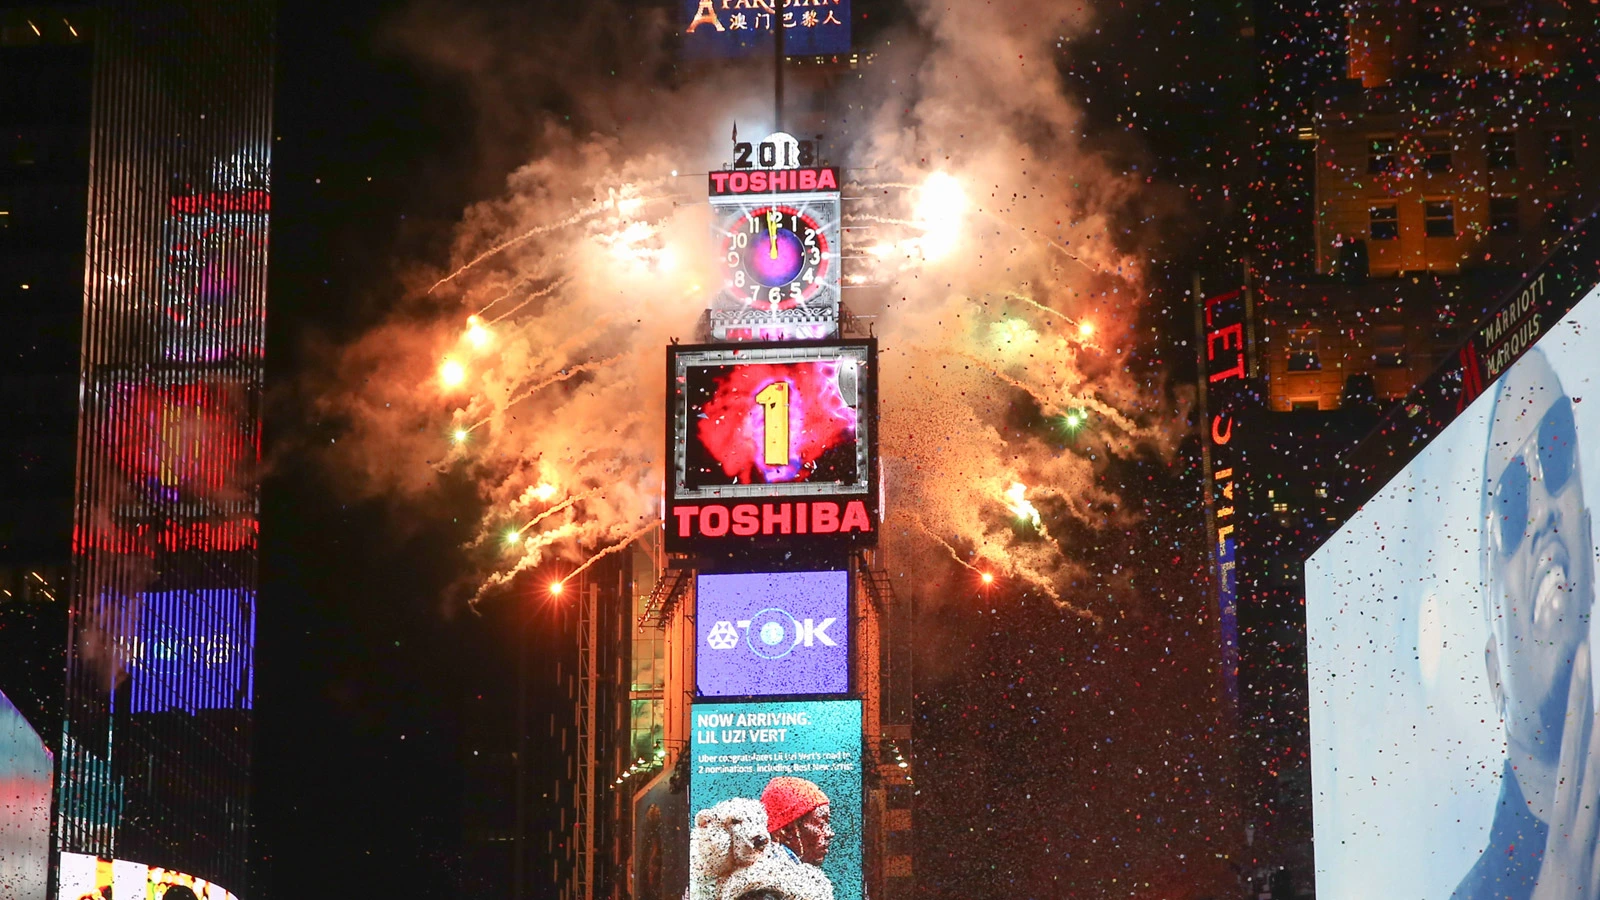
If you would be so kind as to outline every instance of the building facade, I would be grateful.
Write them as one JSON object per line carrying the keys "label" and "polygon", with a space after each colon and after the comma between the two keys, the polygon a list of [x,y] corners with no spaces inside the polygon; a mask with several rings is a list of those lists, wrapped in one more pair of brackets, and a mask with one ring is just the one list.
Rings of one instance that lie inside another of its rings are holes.
{"label": "building facade", "polygon": [[97,884],[134,864],[186,873],[186,877],[242,894],[246,879],[264,337],[274,24],[271,3],[110,4],[99,9],[94,49],[74,519],[66,703],[57,773],[56,851],[62,895]]}

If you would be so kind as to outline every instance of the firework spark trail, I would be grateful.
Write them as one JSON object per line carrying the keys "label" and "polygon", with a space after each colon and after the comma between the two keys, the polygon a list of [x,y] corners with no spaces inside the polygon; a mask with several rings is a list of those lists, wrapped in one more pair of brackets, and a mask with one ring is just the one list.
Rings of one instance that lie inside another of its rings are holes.
{"label": "firework spark trail", "polygon": [[928,537],[940,544],[949,554],[952,559],[962,566],[980,575],[984,574],[980,569],[963,559],[949,542],[928,528],[919,515],[912,514],[911,517],[916,528]]}
{"label": "firework spark trail", "polygon": [[484,260],[531,238],[575,225],[603,212],[613,205],[608,202],[600,202],[591,205],[558,222],[537,226],[502,242],[483,252],[448,275],[438,280],[429,288],[427,293],[431,293],[439,287],[454,280]]}
{"label": "firework spark trail", "polygon": [[563,585],[603,558],[631,546],[634,541],[642,537],[662,524],[662,519],[652,519],[649,523],[610,546],[593,555],[559,582]]}
{"label": "firework spark trail", "polygon": [[607,358],[583,363],[566,368],[533,384],[521,392],[507,399],[501,408],[501,412],[521,402],[546,387],[569,380],[578,375],[612,365],[626,357],[626,353]]}
{"label": "firework spark trail", "polygon": [[[544,264],[538,271],[530,272],[516,279],[499,295],[477,309],[476,314],[481,316],[500,303],[510,298],[516,293],[518,288],[544,277],[550,272],[551,264],[563,258],[566,253],[556,253],[543,259]],[[552,283],[547,288],[553,287],[567,280],[566,275]]]}
{"label": "firework spark trail", "polygon": [[867,214],[858,213],[854,214],[846,214],[841,217],[843,222],[869,222],[881,224],[893,225],[919,229],[923,227],[920,223],[909,220]]}
{"label": "firework spark trail", "polygon": [[549,547],[561,541],[577,535],[580,529],[576,523],[568,523],[556,529],[538,534],[524,541],[523,554],[513,566],[509,569],[493,573],[481,583],[469,600],[469,605],[475,609],[479,600],[492,589],[508,583],[514,579],[518,574],[539,564],[544,559],[544,551]]}
{"label": "firework spark trail", "polygon": [[[448,275],[438,280],[426,292],[431,293],[439,287],[454,280],[483,261],[528,239],[576,225],[610,210],[621,212],[624,204],[640,209],[650,204],[687,195],[674,194],[657,197],[619,197],[617,189],[612,187],[606,200],[598,201],[559,221],[537,226],[505,240],[480,254]],[[657,179],[653,181],[631,186],[637,189],[659,187],[667,179]]]}
{"label": "firework spark trail", "polygon": [[[1035,388],[1006,373],[992,362],[970,353],[955,353],[959,357],[967,359],[1007,384],[1029,394],[1040,405],[1043,412],[1048,415],[1064,414],[1066,410],[1059,402],[1039,395]],[[1072,402],[1081,408],[1092,410],[1106,419],[1130,437],[1141,438],[1152,436],[1152,432],[1139,426],[1116,409],[1091,396],[1083,395],[1072,398]]]}
{"label": "firework spark trail", "polygon": [[520,534],[537,525],[548,517],[571,507],[577,503],[601,493],[603,487],[595,487],[581,493],[571,496],[539,514],[517,530]]}
{"label": "firework spark trail", "polygon": [[545,287],[529,295],[511,309],[490,320],[489,324],[495,324],[509,317],[529,305],[533,301],[547,296],[565,284],[570,280],[570,276],[564,276],[555,280]]}

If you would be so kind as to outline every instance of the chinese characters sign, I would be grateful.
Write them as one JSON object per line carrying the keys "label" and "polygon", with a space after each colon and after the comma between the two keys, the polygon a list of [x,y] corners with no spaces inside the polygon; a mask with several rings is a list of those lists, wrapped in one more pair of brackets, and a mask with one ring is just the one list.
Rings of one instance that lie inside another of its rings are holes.
{"label": "chinese characters sign", "polygon": [[[784,28],[785,54],[791,56],[830,55],[850,52],[850,0],[679,0],[679,18],[687,55],[700,58],[745,56],[773,52],[775,18],[780,19]],[[781,13],[774,14],[773,2],[781,2]]]}

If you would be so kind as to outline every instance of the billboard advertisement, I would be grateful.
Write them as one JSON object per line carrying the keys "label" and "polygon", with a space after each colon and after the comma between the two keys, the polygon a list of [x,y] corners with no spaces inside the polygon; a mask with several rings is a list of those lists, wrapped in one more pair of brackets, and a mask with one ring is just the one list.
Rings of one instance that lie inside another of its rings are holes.
{"label": "billboard advertisement", "polygon": [[854,340],[825,343],[795,342],[743,345],[672,346],[668,352],[668,460],[666,543],[668,551],[723,550],[744,547],[875,543],[879,523],[876,450],[875,341]]}
{"label": "billboard advertisement", "polygon": [[[730,58],[775,53],[773,0],[678,0],[678,19],[684,42],[685,55],[691,58]],[[830,55],[850,52],[851,42],[850,0],[782,0],[781,12],[786,56]]]}
{"label": "billboard advertisement", "polygon": [[771,573],[701,574],[696,581],[696,626],[698,630],[696,657],[697,690],[700,695],[720,697],[848,693],[849,687],[849,572],[843,570]]}
{"label": "billboard advertisement", "polygon": [[239,900],[234,894],[209,881],[179,872],[129,861],[101,859],[89,855],[63,852],[60,858],[59,870],[60,888],[57,896],[62,900],[123,900],[128,897],[137,900]]}
{"label": "billboard advertisement", "polygon": [[34,729],[4,694],[0,692],[0,896],[17,900],[46,900],[48,884],[51,797],[53,773],[53,758]]}
{"label": "billboard advertisement", "polygon": [[[1600,897],[1600,741],[1592,660],[1595,555],[1590,504],[1600,499],[1600,361],[1593,348],[1600,329],[1600,288],[1591,288],[1574,307],[1528,323],[1530,334],[1507,360],[1493,357],[1482,382],[1459,381],[1463,409],[1313,555],[1306,567],[1308,655],[1318,896],[1334,900],[1383,896],[1430,898]],[[1505,333],[1497,315],[1484,328]]]}
{"label": "billboard advertisement", "polygon": [[860,701],[831,701],[694,704],[691,709],[693,728],[691,745],[689,897],[736,897],[765,889],[801,900],[864,900],[862,869],[862,727]]}
{"label": "billboard advertisement", "polygon": [[140,593],[135,613],[121,617],[129,631],[119,636],[131,687],[129,711],[135,713],[178,710],[191,713],[207,709],[252,709],[255,591],[237,589],[209,588],[178,591]]}
{"label": "billboard advertisement", "polygon": [[1241,288],[1202,300],[1196,312],[1198,348],[1201,358],[1201,435],[1205,481],[1204,486],[1213,583],[1216,596],[1223,692],[1228,701],[1236,703],[1239,662],[1238,606],[1239,589],[1237,551],[1244,535],[1239,532],[1244,517],[1236,514],[1236,490],[1243,497],[1245,464],[1239,449],[1243,414],[1254,402],[1249,386],[1248,343],[1245,332],[1251,317],[1251,296],[1248,290]]}

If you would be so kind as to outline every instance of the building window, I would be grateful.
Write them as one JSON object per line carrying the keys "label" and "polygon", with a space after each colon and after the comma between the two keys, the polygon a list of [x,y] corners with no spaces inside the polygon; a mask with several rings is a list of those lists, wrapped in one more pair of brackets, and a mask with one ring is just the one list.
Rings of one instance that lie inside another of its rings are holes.
{"label": "building window", "polygon": [[1273,512],[1281,514],[1287,513],[1289,510],[1289,504],[1285,501],[1275,501],[1272,505]]}
{"label": "building window", "polygon": [[1516,133],[1512,130],[1492,130],[1488,136],[1487,153],[1487,161],[1490,168],[1494,170],[1507,170],[1516,168],[1517,163],[1516,154]]}
{"label": "building window", "polygon": [[1573,133],[1571,129],[1555,129],[1548,132],[1546,136],[1546,156],[1549,166],[1552,170],[1571,165],[1573,161]]}
{"label": "building window", "polygon": [[1385,325],[1377,328],[1374,333],[1374,351],[1373,358],[1376,365],[1383,368],[1391,368],[1404,367],[1406,363],[1406,344],[1404,327],[1397,325]]}
{"label": "building window", "polygon": [[1384,173],[1393,172],[1397,168],[1396,145],[1395,137],[1390,136],[1377,136],[1369,139],[1368,162],[1367,172],[1372,173]]}
{"label": "building window", "polygon": [[1315,399],[1304,399],[1302,400],[1293,400],[1290,408],[1294,411],[1320,411],[1320,402]]}
{"label": "building window", "polygon": [[1288,340],[1288,352],[1287,367],[1290,372],[1320,371],[1322,367],[1319,354],[1319,335],[1314,329],[1299,329],[1290,333]]}
{"label": "building window", "polygon": [[1563,195],[1558,195],[1550,198],[1546,204],[1545,223],[1547,230],[1554,232],[1564,232],[1570,229],[1572,222],[1569,198]]}
{"label": "building window", "polygon": [[1441,237],[1450,238],[1456,235],[1454,220],[1453,201],[1447,199],[1443,200],[1428,200],[1424,202],[1425,234],[1429,237]]}
{"label": "building window", "polygon": [[1387,241],[1397,239],[1399,235],[1398,220],[1398,207],[1396,203],[1379,203],[1369,207],[1369,232],[1371,241]]}
{"label": "building window", "polygon": [[1422,144],[1423,148],[1423,165],[1426,171],[1436,173],[1447,172],[1451,169],[1452,163],[1453,142],[1451,137],[1447,134],[1434,134],[1424,136]]}
{"label": "building window", "polygon": [[1508,196],[1497,196],[1489,198],[1489,206],[1490,232],[1496,234],[1517,234],[1520,230],[1520,222],[1518,201],[1516,197]]}

